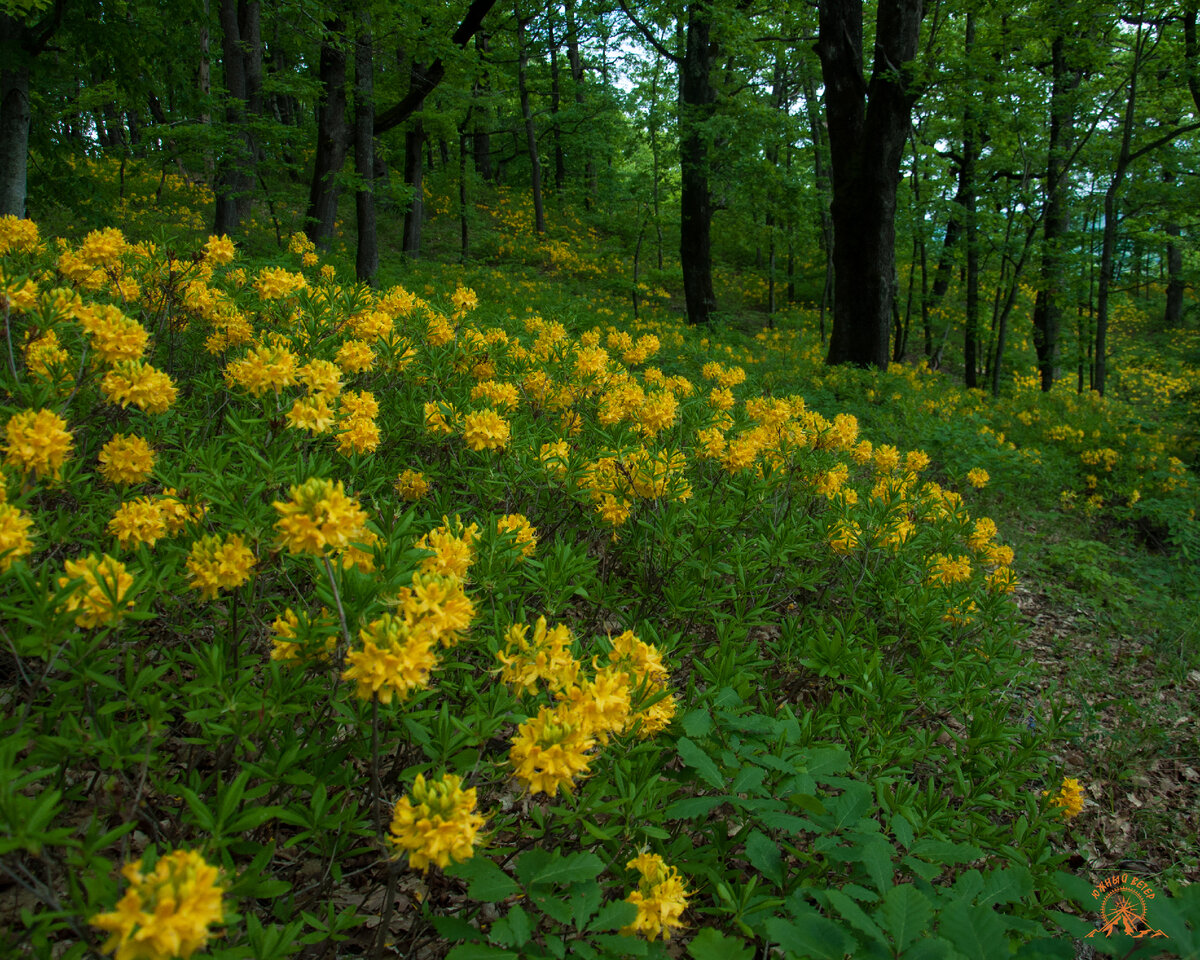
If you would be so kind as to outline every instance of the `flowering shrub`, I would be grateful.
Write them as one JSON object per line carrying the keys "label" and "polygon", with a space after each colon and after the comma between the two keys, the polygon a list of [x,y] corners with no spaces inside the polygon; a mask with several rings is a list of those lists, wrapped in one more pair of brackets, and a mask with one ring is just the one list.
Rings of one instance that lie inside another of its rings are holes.
{"label": "flowering shrub", "polygon": [[[790,391],[764,395],[759,364],[787,359],[796,342],[708,343],[671,321],[601,322],[585,330],[531,312],[517,321],[459,280],[424,291],[354,287],[297,238],[281,263],[251,266],[227,238],[212,238],[188,260],[106,229],[50,255],[30,224],[0,222],[5,277],[21,279],[9,301],[18,376],[7,399],[0,532],[0,623],[18,670],[0,733],[0,818],[20,871],[41,860],[24,929],[47,957],[88,918],[118,956],[162,958],[211,948],[209,927],[224,923],[222,951],[268,958],[353,937],[462,946],[458,955],[666,956],[665,940],[744,952],[746,937],[795,952],[824,931],[834,954],[889,950],[899,927],[960,945],[994,902],[964,882],[951,910],[949,866],[988,861],[980,883],[1012,891],[1000,935],[1018,940],[1038,931],[1051,901],[1059,801],[1043,797],[1056,716],[1038,697],[1014,644],[1012,552],[971,500],[935,481],[929,453],[862,436],[853,414]],[[1126,456],[1081,461],[1115,477]],[[111,864],[132,858],[121,894]]]}

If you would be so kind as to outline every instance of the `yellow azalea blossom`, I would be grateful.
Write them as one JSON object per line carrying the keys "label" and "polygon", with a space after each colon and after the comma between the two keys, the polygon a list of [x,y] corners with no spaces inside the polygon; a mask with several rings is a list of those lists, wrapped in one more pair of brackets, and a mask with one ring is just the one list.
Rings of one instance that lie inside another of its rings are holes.
{"label": "yellow azalea blossom", "polygon": [[32,526],[32,518],[14,505],[0,502],[0,574],[7,572],[13,563],[32,552],[33,545],[28,534]]}
{"label": "yellow azalea blossom", "polygon": [[142,437],[117,433],[102,448],[98,457],[100,474],[113,485],[127,485],[140,483],[147,479],[153,470],[155,455],[147,441]]}
{"label": "yellow azalea blossom", "polygon": [[116,537],[120,546],[126,548],[144,543],[152,548],[159,538],[168,537],[168,527],[162,500],[149,497],[140,497],[124,503],[119,506],[107,526],[108,531]]}
{"label": "yellow azalea blossom", "polygon": [[529,788],[532,794],[544,793],[552,797],[561,789],[570,792],[575,778],[588,773],[590,761],[589,751],[597,744],[595,738],[586,734],[584,722],[576,716],[572,704],[565,702],[553,708],[542,706],[536,716],[521,723],[511,742],[510,757],[515,777]]}
{"label": "yellow azalea blossom", "polygon": [[218,885],[218,872],[196,851],[177,850],[160,857],[151,873],[143,874],[141,859],[126,865],[122,871],[130,886],[113,911],[94,915],[88,923],[110,934],[101,951],[115,954],[115,960],[172,960],[177,957],[186,960],[208,943],[210,926],[223,922],[222,887]]}
{"label": "yellow azalea blossom", "polygon": [[437,780],[426,781],[423,774],[417,774],[410,796],[403,797],[395,804],[390,830],[390,839],[398,854],[407,854],[410,868],[426,871],[432,863],[440,868],[470,859],[473,855],[479,832],[487,821],[477,810],[476,788],[462,789],[460,776],[448,774]]}
{"label": "yellow azalea blossom", "polygon": [[356,694],[363,699],[377,697],[382,704],[390,704],[394,695],[402,701],[413,691],[427,687],[431,670],[436,666],[437,657],[432,645],[434,641],[427,632],[411,630],[406,621],[391,614],[385,614],[360,631],[361,649],[351,649],[345,657],[350,666],[342,673],[343,679],[357,681]]}
{"label": "yellow azalea blossom", "polygon": [[25,473],[33,473],[37,478],[48,475],[55,479],[59,478],[64,461],[71,455],[73,444],[72,436],[66,429],[66,421],[49,409],[26,410],[13,415],[7,422],[5,430],[4,459],[6,463]]}
{"label": "yellow azalea blossom", "polygon": [[69,612],[76,612],[75,622],[78,627],[89,628],[116,625],[134,602],[127,598],[134,581],[124,564],[106,554],[99,556],[90,554],[77,561],[67,560],[64,566],[65,574],[57,579],[59,589],[65,588],[75,579],[83,581],[63,597],[63,606]]}
{"label": "yellow azalea blossom", "polygon": [[444,647],[452,647],[466,634],[475,615],[474,603],[465,595],[461,580],[453,576],[418,572],[413,575],[411,586],[400,589],[395,603],[412,633],[422,633],[439,642]]}
{"label": "yellow azalea blossom", "polygon": [[354,499],[345,494],[341,481],[335,482],[319,478],[311,478],[302,484],[290,488],[290,501],[273,503],[280,516],[276,526],[283,544],[292,553],[323,554],[326,549],[345,550],[357,542],[366,542],[371,531],[366,528],[366,514]]}
{"label": "yellow azalea blossom", "polygon": [[498,518],[497,531],[500,535],[509,537],[513,540],[512,546],[519,551],[522,559],[533,556],[535,552],[537,543],[537,530],[523,514],[511,514]]}
{"label": "yellow azalea blossom", "polygon": [[988,484],[990,477],[986,470],[979,468],[973,468],[967,472],[967,480],[975,488],[980,489]]}
{"label": "yellow azalea blossom", "polygon": [[[1063,811],[1063,815],[1067,820],[1072,819],[1081,813],[1085,803],[1082,785],[1077,778],[1064,777],[1059,792],[1050,801],[1053,806],[1060,807]],[[1044,797],[1049,792],[1043,792]]]}
{"label": "yellow azalea blossom", "polygon": [[464,580],[474,559],[474,544],[478,534],[478,525],[473,523],[465,528],[457,514],[452,522],[444,515],[442,525],[419,538],[415,545],[418,549],[430,551],[434,554],[422,561],[421,572],[453,576]]}
{"label": "yellow azalea blossom", "polygon": [[574,683],[579,671],[579,664],[571,653],[572,637],[569,628],[562,624],[549,628],[544,615],[537,620],[530,637],[528,625],[521,623],[514,624],[506,631],[504,648],[495,654],[502,665],[501,679],[517,692],[537,693],[539,681],[544,681],[551,690],[563,689]]}
{"label": "yellow azalea blossom", "polygon": [[466,414],[463,418],[462,435],[467,444],[472,450],[481,451],[486,449],[501,450],[507,446],[510,435],[510,427],[509,422],[500,417],[494,409],[485,408],[481,410]]}
{"label": "yellow azalea blossom", "polygon": [[940,554],[932,556],[930,563],[930,571],[926,582],[943,585],[948,585],[969,580],[972,572],[970,558],[966,556],[961,556],[954,558]]}
{"label": "yellow azalea blossom", "polygon": [[210,600],[215,598],[220,588],[234,589],[247,582],[256,559],[251,549],[245,545],[240,535],[233,534],[225,538],[212,535],[202,537],[193,543],[186,562],[186,567],[194,588],[200,591],[202,598]]}
{"label": "yellow azalea blossom", "polygon": [[669,866],[657,854],[643,853],[626,864],[627,869],[636,869],[640,875],[638,889],[632,892],[626,901],[635,905],[638,911],[634,922],[620,931],[626,935],[641,935],[652,941],[660,936],[669,941],[674,930],[684,927],[682,916],[686,908],[689,894],[677,869]]}
{"label": "yellow azalea blossom", "polygon": [[405,500],[418,501],[428,493],[430,485],[428,480],[422,472],[406,469],[399,476],[394,486],[397,493]]}
{"label": "yellow azalea blossom", "polygon": [[271,623],[272,639],[272,650],[270,656],[272,660],[286,662],[300,662],[308,656],[327,661],[334,653],[338,639],[330,613],[324,606],[315,621],[305,613],[298,614],[289,606]]}

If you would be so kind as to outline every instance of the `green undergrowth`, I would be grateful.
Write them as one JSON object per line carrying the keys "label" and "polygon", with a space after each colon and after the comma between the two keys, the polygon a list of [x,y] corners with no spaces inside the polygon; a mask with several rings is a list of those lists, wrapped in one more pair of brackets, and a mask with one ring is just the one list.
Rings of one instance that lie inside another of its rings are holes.
{"label": "green undergrowth", "polygon": [[[665,274],[646,286],[640,319],[630,317],[625,257],[605,252],[583,225],[542,243],[503,227],[523,222],[519,203],[501,196],[479,218],[495,220],[471,263],[386,264],[375,292],[351,284],[344,260],[248,244],[231,264],[145,213],[127,239],[158,239],[154,249],[75,241],[9,251],[3,264],[13,348],[0,415],[9,426],[30,410],[61,415],[72,442],[57,471],[34,466],[43,434],[5,448],[6,523],[29,522],[0,573],[0,809],[5,955],[84,957],[104,942],[93,922],[125,894],[121,864],[192,849],[221,870],[224,921],[204,949],[212,957],[353,956],[566,957],[693,956],[1067,957],[1090,928],[1091,886],[1072,868],[1060,749],[1079,724],[1027,655],[1005,544],[1016,547],[1015,576],[1066,604],[1085,597],[1105,630],[1145,616],[1149,648],[1195,663],[1185,614],[1156,598],[1190,598],[1186,564],[1196,555],[1196,487],[1170,434],[1119,403],[1037,393],[1018,378],[999,401],[959,390],[942,376],[907,366],[882,374],[824,368],[813,313],[792,308],[761,332],[686,329]],[[578,687],[613,663],[628,630],[664,665],[627,684],[629,719],[580,749],[587,766],[552,791],[537,790],[510,749],[523,724],[570,701],[569,683],[514,683],[503,673],[514,625],[564,625]],[[472,606],[468,631],[390,702],[360,696],[345,659],[431,568],[448,571],[452,557],[429,536],[440,527],[470,547],[454,581]],[[461,775],[487,821],[466,855],[421,871],[391,842],[394,803],[443,774]],[[310,477],[340,483],[365,514],[350,547],[292,550],[280,509]],[[118,403],[105,382],[117,361],[94,317],[109,303],[148,337],[143,358],[179,389],[165,410]],[[639,927],[634,862],[647,853],[679,872],[688,900],[679,922]],[[1153,916],[1183,956],[1196,951],[1196,895],[1169,875]],[[117,511],[138,498],[180,505],[180,525],[153,539],[114,535]],[[116,433],[140,436],[156,454],[150,471],[115,481],[99,454]],[[196,546],[206,535],[240,545],[204,591]],[[93,592],[77,561],[108,554],[129,574]],[[257,371],[246,361],[255,345],[288,353],[297,375]],[[327,429],[304,428],[295,411],[324,393],[330,409]],[[501,522],[517,515],[537,533],[531,549]],[[429,489],[396,488],[404,471],[420,472]],[[369,364],[348,360],[349,341],[367,344]],[[62,355],[39,353],[52,331]],[[1154,562],[1135,561],[1153,535]],[[505,426],[475,427],[490,410]],[[284,293],[264,270],[287,272]]]}

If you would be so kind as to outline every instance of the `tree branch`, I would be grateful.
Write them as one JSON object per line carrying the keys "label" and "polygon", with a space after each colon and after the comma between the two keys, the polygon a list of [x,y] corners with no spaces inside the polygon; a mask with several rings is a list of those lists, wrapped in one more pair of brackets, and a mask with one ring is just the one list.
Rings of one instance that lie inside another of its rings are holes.
{"label": "tree branch", "polygon": [[676,64],[680,64],[680,58],[668,50],[652,33],[649,28],[635,17],[625,0],[618,0],[619,5],[630,21],[650,44],[662,55]]}

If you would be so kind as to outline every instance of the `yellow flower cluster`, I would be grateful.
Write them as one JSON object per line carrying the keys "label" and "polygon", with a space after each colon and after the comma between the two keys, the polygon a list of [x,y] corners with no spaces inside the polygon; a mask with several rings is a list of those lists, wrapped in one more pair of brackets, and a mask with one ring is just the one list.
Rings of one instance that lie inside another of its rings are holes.
{"label": "yellow flower cluster", "polygon": [[301,662],[310,656],[323,660],[333,655],[337,643],[336,628],[329,611],[324,607],[316,618],[310,618],[306,612],[297,613],[289,606],[271,623],[272,643],[271,660],[287,662]]}
{"label": "yellow flower cluster", "polygon": [[970,558],[964,555],[960,555],[956,558],[941,554],[936,554],[930,560],[927,582],[945,586],[969,580],[972,572]]}
{"label": "yellow flower cluster", "polygon": [[215,598],[219,589],[234,589],[247,582],[256,559],[252,551],[244,542],[240,535],[232,534],[225,538],[215,535],[205,535],[193,543],[186,561],[186,568],[192,581],[192,586],[199,591],[203,599],[210,600]]}
{"label": "yellow flower cluster", "polygon": [[290,488],[290,501],[276,501],[274,507],[281,517],[276,524],[282,543],[291,553],[321,556],[328,550],[349,551],[357,544],[372,545],[377,539],[376,535],[366,527],[367,516],[355,500],[345,494],[342,483],[314,477]]}
{"label": "yellow flower cluster", "polygon": [[178,391],[169,375],[139,360],[126,360],[117,362],[105,376],[101,385],[104,393],[110,400],[124,408],[131,404],[151,414],[164,413],[175,401]]}
{"label": "yellow flower cluster", "polygon": [[478,534],[478,526],[474,523],[465,527],[457,514],[452,522],[443,515],[443,524],[419,538],[415,545],[419,549],[429,551],[433,554],[422,561],[421,572],[439,574],[464,580],[474,559],[474,547]]}
{"label": "yellow flower cluster", "polygon": [[3,501],[3,492],[2,477],[0,477],[0,574],[7,572],[13,563],[32,552],[33,545],[28,533],[32,526],[32,518],[15,506]]}
{"label": "yellow flower cluster", "polygon": [[539,680],[545,682],[551,690],[565,689],[575,682],[580,666],[571,652],[572,638],[569,628],[561,624],[549,629],[544,615],[537,620],[530,637],[528,624],[515,623],[506,632],[504,649],[496,654],[502,666],[501,679],[512,686],[515,692],[537,693]]}
{"label": "yellow flower cluster", "polygon": [[462,581],[457,576],[417,572],[413,576],[410,586],[401,588],[396,599],[396,604],[411,634],[419,634],[448,648],[460,641],[466,633],[475,615],[474,604],[464,592]]}
{"label": "yellow flower cluster", "polygon": [[82,581],[62,597],[62,606],[67,611],[76,613],[75,622],[78,627],[89,628],[116,625],[134,602],[127,598],[133,583],[133,577],[121,562],[105,554],[98,557],[93,553],[79,560],[67,560],[64,565],[65,575],[59,577],[57,582],[60,590],[67,588],[75,580]]}
{"label": "yellow flower cluster", "polygon": [[9,214],[0,217],[0,256],[7,256],[15,252],[28,253],[35,253],[40,247],[39,231],[35,222],[27,219],[22,219]]}
{"label": "yellow flower cluster", "polygon": [[410,501],[418,501],[428,493],[430,485],[428,480],[424,474],[407,468],[399,476],[394,486],[398,494],[404,499]]}
{"label": "yellow flower cluster", "polygon": [[385,614],[360,631],[361,648],[348,651],[346,657],[349,666],[342,674],[344,679],[357,681],[357,696],[363,699],[377,697],[382,704],[390,704],[394,695],[402,701],[413,691],[427,686],[430,672],[436,665],[437,659],[431,634],[427,630],[412,629],[408,621],[390,614]]}
{"label": "yellow flower cluster", "polygon": [[510,436],[510,424],[492,408],[484,408],[464,415],[462,425],[462,435],[468,446],[474,451],[491,450],[502,450],[507,446]]}
{"label": "yellow flower cluster", "polygon": [[1081,813],[1085,803],[1082,785],[1077,778],[1064,777],[1059,792],[1050,801],[1052,805],[1061,808],[1066,819],[1072,819]]}
{"label": "yellow flower cluster", "polygon": [[33,473],[36,477],[49,476],[58,480],[64,462],[71,455],[73,444],[71,435],[66,428],[66,421],[49,409],[23,411],[13,415],[7,422],[5,430],[4,461],[24,473]]}
{"label": "yellow flower cluster", "polygon": [[973,468],[967,472],[967,480],[975,488],[980,489],[986,486],[990,479],[989,474],[981,468]]}
{"label": "yellow flower cluster", "polygon": [[686,909],[689,894],[677,869],[668,865],[658,854],[643,853],[626,864],[627,869],[636,869],[640,875],[638,886],[625,900],[637,907],[637,915],[632,924],[622,929],[622,934],[643,936],[652,941],[661,936],[665,940],[670,940],[673,931],[683,927],[682,915]]}
{"label": "yellow flower cluster", "polygon": [[300,291],[308,289],[308,284],[303,275],[290,272],[282,268],[263,268],[256,279],[255,288],[261,300],[275,300],[287,297]]}
{"label": "yellow flower cluster", "polygon": [[497,522],[497,532],[503,537],[511,541],[515,549],[519,551],[522,559],[534,556],[537,544],[537,530],[524,515],[519,513],[506,515],[499,518]]}
{"label": "yellow flower cluster", "polygon": [[142,873],[142,860],[125,865],[122,872],[130,885],[113,912],[97,914],[89,920],[91,925],[109,934],[102,951],[115,953],[115,960],[187,960],[209,940],[209,927],[223,922],[222,887],[218,885],[218,871],[194,851],[176,850],[159,858],[151,873]]}
{"label": "yellow flower cluster", "polygon": [[153,450],[144,438],[138,436],[117,433],[103,446],[99,455],[99,473],[113,485],[128,485],[141,483],[149,477],[153,469],[155,458]]}
{"label": "yellow flower cluster", "polygon": [[390,829],[391,841],[398,854],[407,854],[410,867],[427,871],[431,863],[443,869],[453,862],[463,862],[473,856],[479,832],[487,821],[477,811],[476,788],[462,789],[460,776],[451,774],[427,782],[422,774],[417,774],[410,796],[403,796],[395,805]]}

